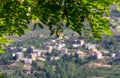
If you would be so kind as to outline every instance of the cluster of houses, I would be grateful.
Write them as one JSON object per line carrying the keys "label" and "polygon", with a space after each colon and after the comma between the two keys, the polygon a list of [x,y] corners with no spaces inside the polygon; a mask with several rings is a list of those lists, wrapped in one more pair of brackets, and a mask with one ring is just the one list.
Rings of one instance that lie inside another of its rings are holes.
{"label": "cluster of houses", "polygon": [[[47,42],[44,42],[47,44],[45,44],[43,49],[38,49],[33,46],[27,47],[28,48],[22,47],[12,47],[8,49],[6,49],[14,53],[12,55],[16,60],[16,62],[20,62],[20,61],[24,63],[24,72],[28,74],[31,72],[31,67],[32,69],[31,65],[33,60],[34,61],[39,60],[44,62],[45,60],[46,62],[46,57],[48,57],[44,54],[48,53],[52,53],[53,49],[54,50],[60,54],[60,56],[51,56],[50,60],[53,61],[51,60],[56,60],[56,61],[60,59],[62,55],[66,55],[65,54],[69,56],[69,55],[73,55],[73,57],[76,53],[79,58],[90,57],[96,59],[101,59],[106,57],[104,55],[103,57],[104,50],[97,50],[96,46],[98,45],[90,43],[85,43],[85,41],[83,40],[74,40],[70,41],[70,45],[75,48],[78,48],[78,49],[77,51],[73,52],[69,52],[69,49],[65,46],[67,46],[66,42],[62,39],[53,39]],[[113,53],[112,55],[111,53],[111,57],[113,58],[116,57],[117,54],[117,57],[120,57],[120,50],[118,54]],[[87,49],[87,52],[82,51],[80,50],[79,47],[83,47],[83,48]],[[26,51],[29,55],[26,56],[25,53]]]}
{"label": "cluster of houses", "polygon": [[[46,60],[45,57],[46,59],[45,53],[49,53],[52,52],[52,47],[50,46],[46,46],[46,49],[45,50],[37,49],[34,47],[32,46],[27,48],[19,47],[12,47],[8,50],[11,51],[15,52],[12,54],[13,58],[15,58],[16,62],[23,62],[24,64],[24,72],[28,74],[32,71],[31,70],[32,66],[31,68],[32,61],[40,60],[41,61],[45,61]],[[25,55],[25,53],[26,51],[28,55]]]}

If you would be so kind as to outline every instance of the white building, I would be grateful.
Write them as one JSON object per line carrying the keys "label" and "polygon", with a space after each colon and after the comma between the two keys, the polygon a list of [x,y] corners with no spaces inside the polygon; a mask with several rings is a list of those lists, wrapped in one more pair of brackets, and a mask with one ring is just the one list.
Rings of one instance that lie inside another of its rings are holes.
{"label": "white building", "polygon": [[39,57],[40,58],[36,58],[41,61],[45,61],[45,58]]}
{"label": "white building", "polygon": [[38,56],[37,57],[37,53],[32,53],[31,52],[30,57],[34,62],[36,60]]}
{"label": "white building", "polygon": [[79,47],[81,45],[77,44],[73,44],[72,46],[75,48]]}
{"label": "white building", "polygon": [[16,57],[16,61],[20,61],[24,58],[24,54],[21,52],[17,52],[15,56]]}
{"label": "white building", "polygon": [[30,64],[25,64],[24,67],[23,72],[27,74],[30,74],[31,72],[31,68],[32,68]]}
{"label": "white building", "polygon": [[55,43],[57,41],[55,40],[51,40],[52,43]]}
{"label": "white building", "polygon": [[61,54],[67,54],[68,53],[68,49],[66,48],[61,48],[60,51]]}
{"label": "white building", "polygon": [[75,53],[77,54],[79,58],[83,58],[85,55],[83,51],[79,50]]}
{"label": "white building", "polygon": [[48,51],[47,52],[51,53],[53,49],[53,47],[51,46],[46,46],[46,48],[44,48]]}
{"label": "white building", "polygon": [[80,46],[82,47],[85,43],[85,41],[84,40],[80,40]]}
{"label": "white building", "polygon": [[25,52],[27,49],[28,48],[23,48],[23,52]]}
{"label": "white building", "polygon": [[98,52],[99,53],[95,53],[96,59],[102,59],[103,58],[102,53]]}
{"label": "white building", "polygon": [[93,50],[89,51],[90,56],[96,59],[102,59],[103,58],[103,54],[99,51],[96,49],[91,49]]}
{"label": "white building", "polygon": [[113,58],[117,55],[114,53],[112,53],[111,56]]}
{"label": "white building", "polygon": [[85,43],[84,40],[76,40],[72,41],[72,46],[75,47],[82,47],[84,44]]}
{"label": "white building", "polygon": [[51,60],[56,60],[56,61],[60,59],[60,57],[56,56],[54,56],[49,59]]}
{"label": "white building", "polygon": [[85,48],[89,49],[87,50],[94,49],[96,48],[96,45],[95,44],[87,43],[86,45],[85,43]]}
{"label": "white building", "polygon": [[26,64],[32,64],[32,59],[28,58],[23,58],[22,61]]}

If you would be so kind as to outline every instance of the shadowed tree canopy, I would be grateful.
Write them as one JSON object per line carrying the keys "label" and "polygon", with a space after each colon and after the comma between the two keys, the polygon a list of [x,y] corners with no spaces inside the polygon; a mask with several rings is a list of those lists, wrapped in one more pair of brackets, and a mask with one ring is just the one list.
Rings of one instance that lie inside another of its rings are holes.
{"label": "shadowed tree canopy", "polygon": [[[29,29],[30,28],[26,25],[30,23],[35,23],[34,28],[37,26],[41,27],[39,28],[44,28],[43,24],[41,24],[41,22],[48,26],[50,31],[51,31],[50,35],[51,35],[55,34],[59,36],[61,32],[63,32],[65,27],[67,27],[71,29],[81,35],[85,35],[92,36],[97,39],[99,39],[102,34],[111,34],[110,27],[108,23],[108,21],[111,22],[110,19],[110,12],[109,7],[111,4],[120,5],[120,4],[119,0],[0,0],[0,46],[1,50],[5,45],[7,41],[8,42],[10,41],[6,36],[15,34],[20,36],[23,35],[25,30]],[[88,20],[89,26],[84,26],[84,22]]]}

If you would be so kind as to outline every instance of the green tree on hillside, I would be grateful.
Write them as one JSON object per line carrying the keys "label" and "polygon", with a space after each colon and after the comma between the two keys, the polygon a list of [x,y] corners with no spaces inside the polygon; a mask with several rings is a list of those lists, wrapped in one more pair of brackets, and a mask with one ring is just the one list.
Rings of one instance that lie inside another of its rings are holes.
{"label": "green tree on hillside", "polygon": [[[120,4],[119,0],[0,0],[0,41],[0,49],[2,49],[6,44],[4,43],[11,41],[5,36],[12,35],[18,35],[20,36],[24,34],[24,30],[29,29],[29,28],[27,25],[30,23],[35,23],[34,27],[35,29],[37,25],[41,28],[43,29],[44,28],[42,23],[43,23],[48,26],[50,31],[51,31],[50,35],[56,34],[56,35],[60,36],[62,31],[63,32],[65,27],[67,27],[71,29],[81,35],[87,35],[92,36],[97,39],[101,37],[99,36],[102,34],[111,34],[110,27],[108,23],[109,19],[110,21],[109,14],[109,7],[112,3],[113,4],[119,5]],[[87,21],[88,21],[90,25],[91,26],[86,27],[84,26],[84,22]]]}

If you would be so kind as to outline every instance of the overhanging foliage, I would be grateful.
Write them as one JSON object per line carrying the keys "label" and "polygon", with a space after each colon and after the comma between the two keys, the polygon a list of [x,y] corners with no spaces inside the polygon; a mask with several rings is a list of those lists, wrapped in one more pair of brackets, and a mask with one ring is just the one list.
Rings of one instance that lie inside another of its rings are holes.
{"label": "overhanging foliage", "polygon": [[[42,22],[49,27],[49,28],[51,32],[50,36],[51,35],[55,34],[59,36],[64,30],[64,27],[67,27],[71,28],[72,30],[77,32],[78,34],[83,35],[93,36],[95,39],[99,39],[102,34],[111,34],[110,27],[108,23],[108,22],[110,18],[108,18],[110,13],[109,12],[109,6],[112,4],[120,5],[120,4],[119,0],[0,0],[0,38],[4,40],[4,36],[10,35],[14,35],[15,34],[20,36],[24,34],[24,30],[28,29],[30,28],[26,25],[29,23],[34,22],[35,24],[34,29],[38,23],[40,28],[44,28],[42,24],[40,23]],[[84,21],[88,21],[90,25],[90,27],[89,28],[85,28],[84,23]],[[0,45],[3,46],[4,41],[1,40],[1,44]],[[66,22],[65,26],[62,24]],[[83,32],[86,30],[87,30],[87,32]],[[9,41],[10,40],[5,39],[5,40]]]}

